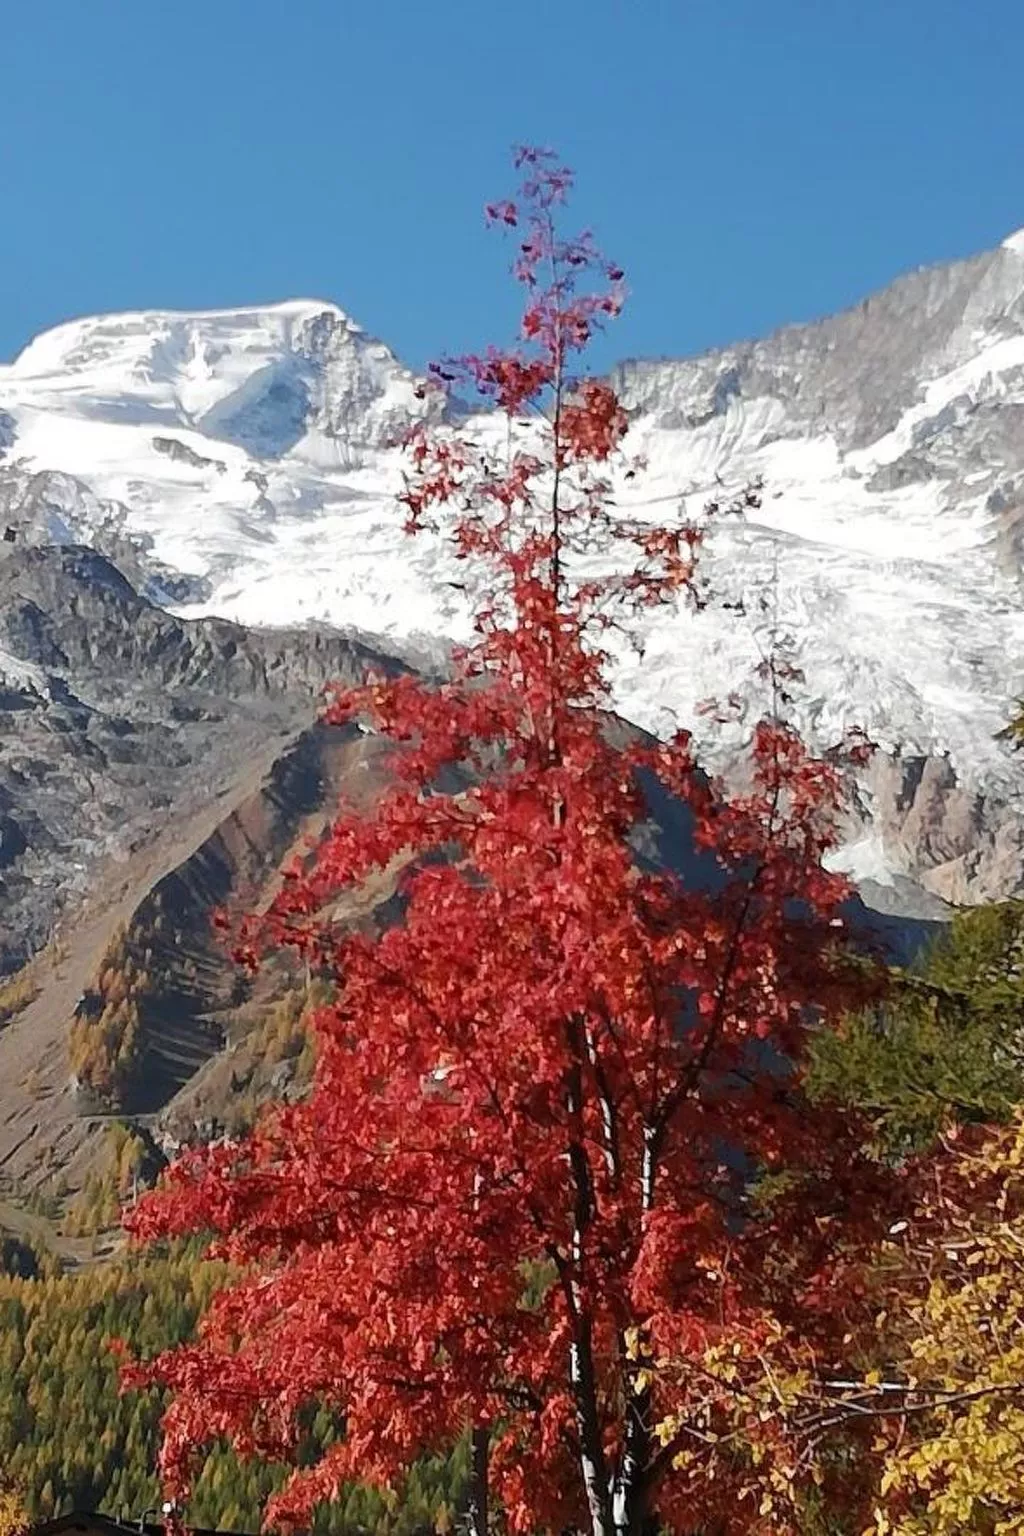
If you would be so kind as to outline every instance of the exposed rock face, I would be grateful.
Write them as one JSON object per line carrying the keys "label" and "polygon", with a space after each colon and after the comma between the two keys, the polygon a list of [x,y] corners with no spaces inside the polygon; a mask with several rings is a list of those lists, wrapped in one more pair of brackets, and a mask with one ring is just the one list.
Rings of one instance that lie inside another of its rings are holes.
{"label": "exposed rock face", "polygon": [[122,861],[168,825],[187,817],[236,783],[273,741],[285,742],[313,722],[326,681],[362,677],[369,666],[395,665],[355,641],[327,632],[264,631],[254,635],[221,620],[180,621],[146,600],[107,559],[88,548],[73,546],[12,546],[0,563],[0,973],[12,970],[45,943],[62,909],[72,910],[107,866]]}
{"label": "exposed rock face", "polygon": [[[760,398],[775,401],[791,436],[827,428],[835,432],[842,450],[854,450],[874,444],[896,427],[909,407],[921,400],[927,381],[948,374],[979,356],[981,338],[1016,342],[1024,331],[1024,250],[1013,239],[996,249],[965,261],[920,270],[903,277],[849,310],[818,322],[786,328],[765,339],[747,342],[687,362],[628,360],[614,376],[631,411],[682,426],[700,425],[702,416],[724,415],[731,400]],[[993,429],[1011,438],[1016,411],[1006,413],[996,391],[965,377],[963,390],[933,414],[924,413],[912,436],[918,450],[950,448],[959,435],[957,459],[965,471],[972,441]],[[1007,372],[1024,370],[1024,355],[1006,353]]]}
{"label": "exposed rock face", "polygon": [[948,758],[898,754],[876,756],[865,778],[868,817],[861,830],[871,827],[888,852],[891,863],[946,903],[956,906],[1001,899],[1024,888],[1024,824],[1017,808],[995,796],[962,784]]}
{"label": "exposed rock face", "polygon": [[221,473],[226,472],[226,466],[221,460],[209,459],[198,453],[181,439],[173,437],[155,436],[152,440],[152,446],[156,451],[167,455],[170,459],[196,469],[201,469],[212,466]]}

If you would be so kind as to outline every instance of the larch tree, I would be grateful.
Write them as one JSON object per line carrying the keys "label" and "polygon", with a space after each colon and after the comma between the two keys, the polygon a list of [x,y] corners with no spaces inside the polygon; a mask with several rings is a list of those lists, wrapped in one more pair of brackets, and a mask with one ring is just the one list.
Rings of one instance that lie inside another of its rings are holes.
{"label": "larch tree", "polygon": [[23,1536],[29,1529],[29,1522],[22,1493],[12,1481],[7,1478],[5,1474],[0,1473],[0,1536]]}
{"label": "larch tree", "polygon": [[[619,514],[610,483],[628,421],[612,388],[571,365],[622,300],[622,275],[586,237],[563,239],[557,221],[571,178],[546,151],[521,151],[521,196],[487,210],[519,243],[515,272],[527,291],[520,346],[438,366],[428,388],[474,387],[491,409],[479,419],[413,432],[403,501],[409,530],[446,534],[476,603],[474,642],[456,651],[447,680],[375,679],[335,696],[326,718],[375,730],[391,741],[390,783],[369,816],[343,806],[312,859],[293,867],[270,911],[246,928],[238,953],[255,968],[267,947],[292,946],[334,989],[314,1015],[316,1074],[305,1101],[270,1108],[245,1139],[186,1152],[129,1217],[139,1239],[203,1231],[242,1274],[215,1296],[194,1343],[129,1369],[128,1383],[169,1386],[161,1465],[167,1493],[183,1507],[201,1448],[222,1435],[244,1453],[300,1463],[266,1513],[269,1525],[300,1524],[350,1478],[393,1483],[418,1453],[472,1436],[472,1531],[584,1531],[603,1536],[700,1529],[712,1516],[726,1530],[789,1529],[788,1515],[729,1500],[750,1492],[750,1460],[727,1451],[696,1477],[680,1454],[689,1443],[712,1444],[711,1426],[687,1412],[693,1386],[648,1365],[663,1349],[698,1362],[709,1348],[753,1347],[775,1327],[773,1307],[825,1338],[843,1331],[835,1279],[852,1226],[872,1222],[887,1196],[846,1121],[800,1092],[808,1030],[823,1027],[860,987],[838,960],[847,883],[824,869],[844,780],[837,758],[816,759],[779,718],[764,718],[752,737],[749,789],[733,796],[700,774],[689,734],[623,743],[610,726],[610,634],[665,604],[700,600],[697,564],[703,529],[684,515],[660,524]],[[687,807],[694,844],[715,877],[690,884],[637,858],[632,839],[647,816],[651,785]],[[330,917],[340,892],[400,868],[401,916],[381,933],[351,932]],[[312,1460],[303,1428],[314,1404],[337,1411],[340,1436]]]}

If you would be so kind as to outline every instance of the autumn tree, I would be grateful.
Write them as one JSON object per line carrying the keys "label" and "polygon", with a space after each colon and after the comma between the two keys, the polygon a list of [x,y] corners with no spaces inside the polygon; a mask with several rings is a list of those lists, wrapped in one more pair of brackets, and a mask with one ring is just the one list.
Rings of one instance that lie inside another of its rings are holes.
{"label": "autumn tree", "polygon": [[871,1453],[878,1466],[870,1530],[881,1536],[1001,1536],[1024,1531],[1024,1116],[1018,1108],[1007,1126],[952,1128],[936,1155],[920,1163],[915,1174],[917,1200],[910,1217],[897,1223],[875,1256],[877,1365],[859,1380],[835,1381],[801,1403],[796,1416],[813,1436],[825,1426],[856,1424],[871,1429]]}
{"label": "autumn tree", "polygon": [[95,1092],[104,1101],[115,1101],[127,1089],[138,1066],[142,1047],[140,1010],[153,990],[152,979],[137,955],[135,943],[126,926],[120,925],[109,943],[102,959],[95,987],[88,990],[79,1002],[69,1037],[69,1064],[79,1083]]}
{"label": "autumn tree", "polygon": [[0,1472],[0,1536],[22,1536],[28,1529],[29,1524],[22,1495],[14,1483],[5,1475]]}
{"label": "autumn tree", "polygon": [[[182,1508],[200,1449],[221,1435],[252,1456],[301,1462],[266,1514],[270,1523],[302,1522],[353,1477],[391,1483],[418,1453],[471,1435],[474,1530],[583,1531],[605,1536],[700,1529],[713,1509],[735,1531],[782,1528],[773,1511],[729,1502],[751,1479],[729,1450],[694,1480],[679,1453],[707,1428],[683,1410],[691,1387],[647,1364],[667,1347],[698,1364],[708,1349],[769,1339],[776,1304],[826,1336],[842,1326],[835,1282],[852,1224],[876,1219],[885,1190],[840,1116],[807,1103],[801,1087],[808,1032],[855,999],[839,957],[847,884],[823,869],[843,780],[837,760],[817,760],[779,718],[764,718],[752,736],[748,790],[731,796],[701,775],[686,731],[660,742],[612,728],[611,648],[642,614],[681,600],[702,602],[697,561],[704,528],[683,513],[664,523],[618,512],[611,485],[628,418],[608,383],[572,372],[573,359],[622,303],[622,275],[586,237],[563,239],[556,221],[571,179],[546,152],[522,151],[522,195],[487,210],[518,242],[515,272],[527,291],[520,347],[440,365],[427,388],[475,389],[493,409],[470,422],[414,432],[403,502],[410,533],[447,538],[475,607],[476,640],[456,653],[446,682],[374,679],[336,696],[327,718],[373,729],[392,741],[391,782],[369,817],[343,806],[311,863],[292,868],[272,909],[244,934],[240,955],[255,968],[267,946],[293,946],[334,989],[312,1018],[317,1061],[308,1099],[271,1109],[245,1139],[187,1152],[130,1217],[138,1238],[212,1230],[215,1251],[244,1271],[212,1301],[195,1342],[130,1371],[128,1381],[170,1386],[161,1464],[167,1492]],[[655,792],[681,806],[700,879],[685,881],[634,851]],[[381,933],[340,929],[332,918],[339,893],[401,865],[400,917]],[[336,1410],[345,1431],[320,1457],[302,1462],[302,1423],[315,1404]],[[774,1198],[753,1199],[754,1186],[774,1180]]]}

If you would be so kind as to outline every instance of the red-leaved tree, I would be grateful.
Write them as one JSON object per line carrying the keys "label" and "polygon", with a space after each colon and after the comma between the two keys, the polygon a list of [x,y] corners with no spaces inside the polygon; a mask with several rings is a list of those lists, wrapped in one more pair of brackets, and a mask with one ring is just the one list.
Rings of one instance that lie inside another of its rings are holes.
{"label": "red-leaved tree", "polygon": [[[337,696],[327,718],[369,726],[392,741],[390,784],[369,817],[342,808],[310,865],[293,868],[270,912],[246,932],[243,956],[255,967],[266,945],[294,947],[335,989],[313,1020],[317,1067],[308,1099],[269,1110],[246,1139],[187,1152],[129,1218],[140,1239],[213,1230],[216,1250],[243,1268],[212,1304],[196,1341],[129,1372],[129,1382],[169,1385],[161,1465],[168,1494],[183,1504],[198,1454],[219,1435],[250,1455],[293,1459],[310,1404],[333,1406],[345,1431],[316,1461],[299,1467],[267,1511],[268,1523],[301,1523],[347,1479],[394,1481],[419,1452],[473,1436],[473,1530],[640,1532],[784,1528],[769,1506],[731,1505],[786,1434],[784,1415],[750,1414],[742,1445],[713,1460],[714,1428],[692,1379],[710,1350],[757,1360],[785,1332],[826,1355],[844,1325],[839,1276],[852,1223],[878,1211],[878,1186],[840,1118],[808,1107],[799,1089],[807,1035],[851,999],[852,982],[834,958],[847,884],[822,868],[843,783],[836,762],[815,759],[781,720],[766,717],[753,736],[748,793],[730,796],[701,776],[686,732],[661,742],[611,729],[608,630],[658,606],[696,598],[700,529],[685,519],[656,524],[619,515],[609,485],[628,419],[608,383],[572,375],[569,364],[622,301],[621,276],[585,238],[563,240],[555,220],[571,180],[547,152],[528,150],[520,198],[488,209],[520,242],[515,270],[527,293],[520,348],[444,364],[431,387],[471,386],[495,408],[465,430],[453,424],[413,434],[404,500],[410,530],[445,530],[477,596],[475,642],[456,653],[448,681],[376,680]],[[687,883],[634,852],[653,788],[684,807],[703,878]],[[329,916],[340,892],[399,867],[402,915],[379,935],[342,929]]]}

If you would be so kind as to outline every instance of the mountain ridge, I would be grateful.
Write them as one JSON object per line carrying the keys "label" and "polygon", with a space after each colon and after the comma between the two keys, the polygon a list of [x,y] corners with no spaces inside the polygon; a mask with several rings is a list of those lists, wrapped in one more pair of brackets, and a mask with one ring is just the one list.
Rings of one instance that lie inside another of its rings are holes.
{"label": "mountain ridge", "polygon": [[[614,656],[613,706],[647,730],[695,727],[712,766],[728,768],[761,706],[748,681],[770,636],[786,637],[807,681],[795,705],[796,723],[821,747],[858,723],[881,743],[883,768],[863,781],[862,813],[843,855],[852,874],[887,884],[907,875],[954,902],[1010,891],[1024,878],[1023,806],[1013,754],[995,739],[1015,692],[1024,631],[1024,231],[988,253],[910,273],[845,312],[683,360],[628,360],[611,371],[632,421],[626,447],[650,460],[645,483],[616,478],[613,492],[624,511],[642,519],[680,500],[688,515],[756,476],[766,485],[760,510],[712,525],[705,555],[712,601],[706,614],[666,616],[642,635],[643,659],[623,647]],[[182,618],[227,617],[248,626],[325,627],[375,637],[389,651],[440,663],[451,641],[468,638],[471,598],[439,539],[403,540],[395,498],[403,465],[394,441],[415,419],[441,420],[443,398],[335,304],[294,300],[196,313],[152,310],[71,321],[35,339],[0,375],[5,447],[0,450],[0,515],[23,541],[89,543],[109,555],[148,597]],[[907,846],[899,810],[922,760],[948,764],[931,779],[932,818],[946,826],[925,858]],[[715,722],[698,712],[705,696],[729,697],[742,684],[749,693],[738,719]],[[497,425],[478,412],[464,426],[487,442]]]}

